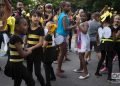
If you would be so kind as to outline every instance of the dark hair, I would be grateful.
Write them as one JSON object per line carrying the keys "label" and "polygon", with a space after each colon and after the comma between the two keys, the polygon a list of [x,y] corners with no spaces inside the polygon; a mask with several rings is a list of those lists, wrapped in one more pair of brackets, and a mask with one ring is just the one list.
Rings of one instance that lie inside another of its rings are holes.
{"label": "dark hair", "polygon": [[60,4],[61,11],[63,11],[65,6],[69,3],[70,4],[72,4],[68,1],[61,1]]}
{"label": "dark hair", "polygon": [[109,16],[105,18],[107,19],[104,20],[104,22],[108,23],[112,23],[112,18]]}
{"label": "dark hair", "polygon": [[37,14],[40,18],[42,15],[39,11],[34,9],[34,10],[31,11],[30,16],[34,16],[32,15]]}
{"label": "dark hair", "polygon": [[98,12],[94,12],[93,14],[96,18],[96,16],[99,17],[100,17],[100,13]]}
{"label": "dark hair", "polygon": [[[46,5],[42,6],[44,7],[44,16],[45,18],[46,10]],[[52,4],[51,8],[52,10],[52,16],[54,14],[54,10],[53,12],[54,8]]]}
{"label": "dark hair", "polygon": [[91,20],[91,12],[86,12],[88,13],[85,12],[87,16],[87,19],[88,21]]}
{"label": "dark hair", "polygon": [[54,9],[54,13],[57,14],[57,12],[61,9],[58,7]]}
{"label": "dark hair", "polygon": [[18,24],[22,23],[22,20],[26,18],[23,17],[16,17],[15,20],[16,18],[15,25]]}

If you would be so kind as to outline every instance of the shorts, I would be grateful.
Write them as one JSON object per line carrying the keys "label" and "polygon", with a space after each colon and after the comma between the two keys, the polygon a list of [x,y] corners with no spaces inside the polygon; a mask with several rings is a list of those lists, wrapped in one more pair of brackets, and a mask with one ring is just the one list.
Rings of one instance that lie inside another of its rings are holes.
{"label": "shorts", "polygon": [[95,52],[100,52],[101,50],[100,45],[97,45],[95,49]]}
{"label": "shorts", "polygon": [[90,41],[90,49],[91,51],[94,46],[94,51],[97,51],[97,42],[95,41]]}
{"label": "shorts", "polygon": [[62,43],[67,41],[65,36],[64,36],[57,34],[56,35],[55,40],[55,44],[58,45],[62,44]]}

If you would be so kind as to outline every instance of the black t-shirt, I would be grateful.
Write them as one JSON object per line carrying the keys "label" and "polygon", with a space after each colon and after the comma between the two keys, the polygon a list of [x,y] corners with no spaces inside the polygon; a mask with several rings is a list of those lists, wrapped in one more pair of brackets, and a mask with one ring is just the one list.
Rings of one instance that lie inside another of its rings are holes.
{"label": "black t-shirt", "polygon": [[53,39],[52,41],[52,35],[48,34],[45,36],[45,40],[48,41],[48,45],[46,46],[52,47],[52,43]]}
{"label": "black t-shirt", "polygon": [[45,36],[44,35],[44,29],[40,27],[39,27],[35,30],[31,30],[31,28],[29,28],[27,35],[28,39],[27,37],[27,41],[28,47],[31,47],[37,44],[38,43],[39,43],[40,36],[41,37]]}
{"label": "black t-shirt", "polygon": [[52,35],[48,34],[45,36],[45,40],[48,41],[52,41]]}

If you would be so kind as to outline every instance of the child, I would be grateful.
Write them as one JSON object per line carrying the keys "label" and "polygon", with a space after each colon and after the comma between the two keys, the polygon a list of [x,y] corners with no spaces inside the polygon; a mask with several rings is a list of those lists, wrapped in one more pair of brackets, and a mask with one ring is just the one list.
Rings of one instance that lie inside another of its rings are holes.
{"label": "child", "polygon": [[14,86],[20,86],[20,85],[22,81],[22,79],[25,80],[25,81],[27,85],[28,86],[35,86],[35,84],[33,79],[29,72],[28,72],[26,68],[23,64],[24,58],[32,52],[31,50],[24,50],[23,46],[23,42],[21,37],[20,36],[21,34],[25,34],[27,30],[27,22],[24,18],[20,17],[21,18],[17,18],[15,24],[15,34],[12,36],[11,37],[9,43],[9,56],[7,64],[5,67],[5,74],[10,77],[14,80]]}
{"label": "child", "polygon": [[98,35],[101,37],[101,42],[100,46],[101,50],[101,59],[99,61],[95,75],[98,76],[102,76],[99,72],[100,69],[104,60],[106,60],[106,66],[108,70],[108,75],[107,79],[110,83],[111,82],[115,83],[113,82],[117,80],[113,79],[112,78],[112,65],[114,54],[114,46],[115,48],[114,43],[114,30],[113,32],[110,26],[111,24],[111,19],[110,15],[109,15],[105,16],[104,22],[103,20],[102,22],[102,28],[101,32],[102,30],[101,34]]}
{"label": "child", "polygon": [[27,67],[31,74],[32,75],[33,70],[33,66],[34,64],[35,71],[35,75],[36,75],[39,82],[40,82],[41,86],[45,86],[44,79],[41,73],[41,63],[43,55],[43,50],[42,46],[43,44],[44,30],[42,27],[42,26],[39,22],[41,15],[38,11],[34,10],[33,10],[30,15],[31,17],[31,22],[27,35],[27,44],[28,50],[30,50],[33,52],[28,56],[27,61]]}
{"label": "child", "polygon": [[55,55],[56,51],[55,53],[56,50],[54,40],[54,32],[56,28],[56,24],[51,23],[53,22],[49,22],[46,24],[46,28],[48,29],[47,35],[46,33],[45,39],[43,44],[44,50],[44,65],[46,77],[46,86],[51,86],[50,80],[56,80],[56,79],[52,65],[53,61],[54,61]]}
{"label": "child", "polygon": [[88,29],[87,14],[84,12],[83,11],[80,15],[81,21],[80,25],[78,25],[79,30],[78,33],[77,42],[78,50],[77,50],[79,54],[80,66],[80,68],[79,69],[75,69],[74,72],[79,72],[84,74],[80,76],[79,79],[84,79],[89,78],[90,75],[89,75],[86,62],[84,58],[85,57],[85,53],[90,50],[90,41],[88,33],[87,34]]}

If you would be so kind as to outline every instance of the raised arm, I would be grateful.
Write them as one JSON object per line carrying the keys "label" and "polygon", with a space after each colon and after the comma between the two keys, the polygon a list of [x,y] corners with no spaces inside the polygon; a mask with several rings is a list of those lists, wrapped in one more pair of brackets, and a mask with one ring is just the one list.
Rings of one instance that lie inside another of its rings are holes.
{"label": "raised arm", "polygon": [[4,13],[5,11],[4,18],[6,19],[11,15],[12,11],[11,7],[12,7],[10,3],[10,1],[6,0],[4,0],[5,4],[5,6]]}
{"label": "raised arm", "polygon": [[67,21],[67,17],[66,15],[63,19],[63,25],[65,30],[69,30],[75,28],[77,25],[76,24],[72,26],[68,26]]}

